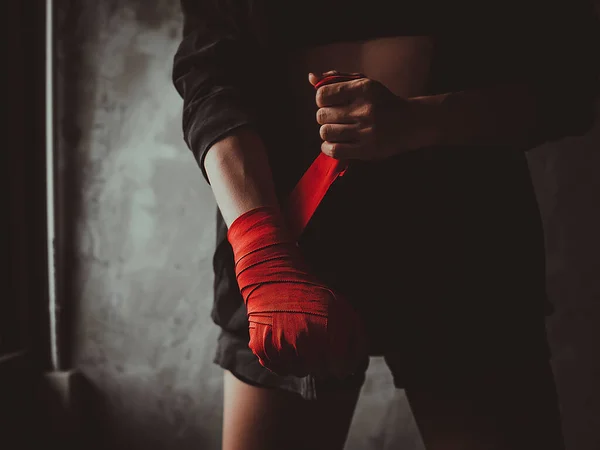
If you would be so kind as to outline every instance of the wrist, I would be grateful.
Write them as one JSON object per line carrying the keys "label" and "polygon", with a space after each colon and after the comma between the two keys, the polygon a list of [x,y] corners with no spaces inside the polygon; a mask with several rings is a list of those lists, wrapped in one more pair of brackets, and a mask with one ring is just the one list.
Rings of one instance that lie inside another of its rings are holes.
{"label": "wrist", "polygon": [[444,129],[443,125],[445,122],[444,116],[445,114],[443,106],[444,96],[430,96],[414,97],[407,99],[411,110],[410,114],[413,119],[414,143],[410,150],[441,145],[444,141]]}
{"label": "wrist", "polygon": [[295,240],[290,235],[288,231],[282,214],[278,206],[260,206],[245,212],[235,219],[228,228],[227,238],[232,247],[236,261],[243,255],[256,251],[266,246],[270,246],[280,244],[295,244]]}

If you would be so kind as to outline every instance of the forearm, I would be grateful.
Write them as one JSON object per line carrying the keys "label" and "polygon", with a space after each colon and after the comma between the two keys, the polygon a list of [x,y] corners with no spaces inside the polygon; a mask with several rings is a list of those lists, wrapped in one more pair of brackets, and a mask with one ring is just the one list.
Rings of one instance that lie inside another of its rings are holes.
{"label": "forearm", "polygon": [[421,140],[424,146],[502,145],[525,146],[537,141],[539,137],[533,135],[536,125],[536,106],[534,98],[525,85],[501,85],[490,87],[408,99],[421,114]]}
{"label": "forearm", "polygon": [[240,128],[237,132],[215,143],[207,152],[204,161],[204,166],[209,179],[216,202],[228,227],[240,215],[254,208],[278,204],[273,184],[271,172],[265,148],[259,136],[249,128]]}

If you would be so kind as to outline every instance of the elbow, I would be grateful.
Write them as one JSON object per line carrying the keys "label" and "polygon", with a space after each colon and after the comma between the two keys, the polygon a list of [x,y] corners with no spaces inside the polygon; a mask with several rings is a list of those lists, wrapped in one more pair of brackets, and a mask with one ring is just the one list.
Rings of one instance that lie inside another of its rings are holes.
{"label": "elbow", "polygon": [[586,110],[575,116],[577,120],[569,120],[570,118],[566,119],[567,123],[565,126],[564,133],[563,133],[565,137],[573,137],[582,136],[588,133],[592,128],[595,122],[596,114],[593,105],[589,105]]}
{"label": "elbow", "polygon": [[588,133],[591,129],[595,120],[595,109],[593,104],[587,104],[583,106],[580,106],[578,110],[574,109],[566,110],[559,114],[555,120],[553,128],[548,133],[548,140],[554,141],[565,138],[582,136]]}
{"label": "elbow", "polygon": [[555,142],[567,138],[585,136],[592,128],[596,119],[596,101],[598,98],[597,92],[590,89],[576,94],[571,93],[561,98],[554,96],[550,99],[539,102],[538,107],[538,123],[535,135],[538,146],[545,143]]}
{"label": "elbow", "polygon": [[184,140],[191,151],[205,178],[208,183],[208,177],[204,166],[204,162],[207,151],[217,142],[231,134],[240,127],[249,126],[256,126],[257,120],[254,112],[241,101],[239,96],[230,91],[222,90],[220,94],[202,98],[189,103],[184,110],[182,126]]}

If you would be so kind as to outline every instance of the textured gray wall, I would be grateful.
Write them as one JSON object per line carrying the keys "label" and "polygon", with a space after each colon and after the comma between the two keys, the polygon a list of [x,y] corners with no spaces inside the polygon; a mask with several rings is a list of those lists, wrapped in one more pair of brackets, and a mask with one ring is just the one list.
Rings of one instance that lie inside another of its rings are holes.
{"label": "textured gray wall", "polygon": [[[220,441],[222,383],[221,370],[210,362],[217,330],[208,317],[211,304],[214,200],[180,134],[181,102],[170,82],[171,61],[180,35],[180,14],[177,0],[58,1],[57,23],[58,95],[58,144],[63,187],[66,252],[66,293],[76,320],[74,365],[82,370],[95,388],[96,396],[88,405],[104,423],[110,448],[179,449],[218,449]],[[598,448],[599,411],[598,356],[593,357],[592,338],[599,342],[597,327],[600,311],[598,183],[600,132],[598,126],[589,136],[538,149],[532,155],[532,167],[549,237],[549,284],[559,312],[550,324],[569,450],[590,450]],[[423,449],[403,392],[392,389],[391,378],[381,360],[373,359],[348,442],[347,449]]]}

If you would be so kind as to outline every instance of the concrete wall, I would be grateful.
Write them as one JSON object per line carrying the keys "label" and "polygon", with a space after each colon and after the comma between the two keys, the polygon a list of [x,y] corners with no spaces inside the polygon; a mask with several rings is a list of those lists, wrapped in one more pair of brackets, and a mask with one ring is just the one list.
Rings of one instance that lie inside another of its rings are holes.
{"label": "concrete wall", "polygon": [[[112,448],[217,450],[220,442],[222,387],[221,370],[210,362],[217,330],[208,317],[212,299],[211,261],[214,238],[214,200],[182,138],[180,130],[181,102],[170,82],[171,61],[181,32],[178,1],[156,0],[65,1],[57,2],[56,30],[58,35],[58,147],[62,155],[59,166],[64,197],[63,216],[66,226],[63,237],[69,243],[63,255],[66,281],[63,289],[76,324],[73,364],[83,372],[94,388],[88,406],[105,428],[103,437]],[[549,235],[549,284],[559,312],[551,324],[569,450],[592,450],[599,438],[600,388],[592,379],[598,376],[598,358],[593,356],[591,342],[600,313],[600,300],[598,185],[600,134],[598,127],[587,136],[533,152],[532,166]],[[423,449],[403,392],[395,392],[383,362],[375,358],[371,364],[347,449]]]}

